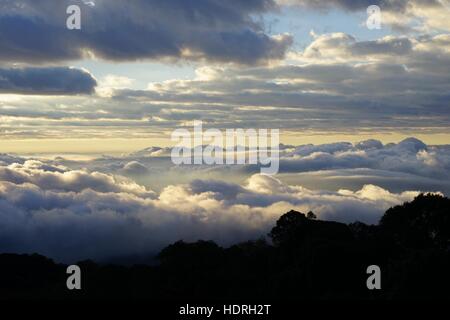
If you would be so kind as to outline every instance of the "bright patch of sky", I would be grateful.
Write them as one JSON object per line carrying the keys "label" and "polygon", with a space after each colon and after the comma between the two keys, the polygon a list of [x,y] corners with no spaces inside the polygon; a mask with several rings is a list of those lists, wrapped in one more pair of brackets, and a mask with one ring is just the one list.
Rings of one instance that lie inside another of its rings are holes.
{"label": "bright patch of sky", "polygon": [[132,80],[130,84],[129,88],[140,90],[141,89],[146,89],[150,82],[158,82],[173,79],[192,79],[195,75],[195,65],[191,63],[168,64],[157,62],[125,62],[117,63],[100,60],[82,60],[70,63],[72,66],[89,70],[101,83],[104,78],[111,75],[129,78]]}
{"label": "bright patch of sky", "polygon": [[292,34],[295,40],[294,49],[301,50],[311,42],[310,32],[313,31],[317,34],[321,34],[337,32],[341,32],[349,34],[355,37],[359,40],[374,40],[384,36],[389,35],[392,31],[387,27],[383,27],[379,30],[375,29],[371,30],[367,28],[366,23],[367,15],[366,11],[356,12],[349,12],[341,10],[315,11],[297,7],[284,7],[277,13],[267,14],[265,18],[270,34],[288,33]]}

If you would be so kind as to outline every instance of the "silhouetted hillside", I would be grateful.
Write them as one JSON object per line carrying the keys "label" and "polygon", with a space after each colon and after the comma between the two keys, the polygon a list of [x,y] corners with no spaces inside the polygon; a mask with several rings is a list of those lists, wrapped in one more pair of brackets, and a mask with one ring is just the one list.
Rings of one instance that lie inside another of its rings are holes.
{"label": "silhouetted hillside", "polygon": [[[0,298],[5,299],[29,298],[40,299],[95,299],[99,298],[142,299],[187,299],[204,298],[209,299],[242,298],[307,299],[417,299],[450,298],[450,199],[437,195],[419,195],[414,201],[389,209],[382,218],[379,225],[368,225],[358,222],[347,225],[341,223],[317,220],[313,213],[303,214],[293,210],[280,217],[269,235],[271,243],[263,239],[238,244],[228,248],[222,248],[210,241],[199,241],[195,243],[178,242],[163,249],[156,259],[160,262],[156,265],[136,265],[131,267],[108,265],[99,265],[91,261],[79,262],[82,272],[82,291],[70,291],[66,289],[66,267],[39,255],[22,255],[6,254],[0,255]],[[379,265],[382,272],[382,290],[368,290],[366,286],[367,275],[366,270],[369,265]]]}

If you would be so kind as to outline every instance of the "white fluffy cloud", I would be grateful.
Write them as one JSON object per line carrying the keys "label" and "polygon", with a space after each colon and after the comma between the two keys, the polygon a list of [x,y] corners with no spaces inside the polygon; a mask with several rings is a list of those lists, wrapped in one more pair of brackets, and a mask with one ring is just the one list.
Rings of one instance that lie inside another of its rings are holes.
{"label": "white fluffy cloud", "polygon": [[[419,140],[414,138],[408,138],[397,144],[392,144],[382,145],[381,142],[374,140],[364,141],[354,145],[347,143],[336,143],[320,145],[305,145],[297,147],[294,151],[286,153],[282,159],[284,162],[283,170],[307,171],[327,169],[348,168],[370,168],[404,172],[411,172],[428,176],[448,174],[450,156],[446,147],[429,147]],[[437,154],[439,154],[439,160],[437,160]]]}
{"label": "white fluffy cloud", "polygon": [[48,165],[40,161],[32,160],[26,160],[23,164],[15,163],[5,167],[0,167],[0,180],[10,182],[18,185],[25,184],[31,184],[43,190],[52,190],[74,192],[79,192],[86,189],[91,189],[94,191],[106,193],[110,192],[117,193],[127,193],[142,197],[148,197],[153,196],[153,193],[133,182],[112,176],[97,172],[88,172],[81,170],[69,170],[61,166]]}

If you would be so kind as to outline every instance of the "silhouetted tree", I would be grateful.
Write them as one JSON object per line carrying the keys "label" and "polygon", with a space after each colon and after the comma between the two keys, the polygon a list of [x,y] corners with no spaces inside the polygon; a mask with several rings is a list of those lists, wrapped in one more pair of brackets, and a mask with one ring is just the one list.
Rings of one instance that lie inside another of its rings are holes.
{"label": "silhouetted tree", "polygon": [[308,219],[304,214],[293,210],[292,210],[280,217],[275,226],[269,234],[273,242],[276,246],[288,248],[291,247],[301,247],[305,241],[311,242],[330,241],[348,241],[353,239],[351,232],[347,225],[341,223]]}
{"label": "silhouetted tree", "polygon": [[308,221],[304,214],[294,210],[292,210],[287,213],[281,216],[276,223],[276,226],[270,231],[269,236],[273,242],[277,246],[282,246],[286,244],[295,243],[300,243],[304,237],[304,232],[301,232],[305,229],[305,225],[309,222]]}
{"label": "silhouetted tree", "polygon": [[450,199],[444,197],[436,194],[421,194],[412,201],[389,209],[382,217],[380,223],[380,227],[386,236],[390,236],[397,245],[408,248],[421,248],[434,247],[444,249],[450,248]]}
{"label": "silhouetted tree", "polygon": [[317,216],[311,211],[309,211],[306,216],[308,219],[315,220],[317,219]]}

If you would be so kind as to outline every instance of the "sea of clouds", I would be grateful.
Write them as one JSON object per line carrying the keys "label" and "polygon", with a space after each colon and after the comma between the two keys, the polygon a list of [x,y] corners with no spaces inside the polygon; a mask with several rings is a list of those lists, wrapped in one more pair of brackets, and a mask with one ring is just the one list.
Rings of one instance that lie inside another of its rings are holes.
{"label": "sea of clouds", "polygon": [[322,219],[350,222],[358,220],[368,223],[377,223],[385,210],[392,206],[411,200],[420,192],[439,192],[450,195],[450,148],[446,146],[428,146],[416,139],[410,138],[396,144],[383,144],[375,139],[356,144],[338,143],[321,145],[281,146],[280,173],[275,176],[260,175],[257,167],[248,165],[236,166],[174,166],[170,160],[170,149],[151,148],[119,157],[103,157],[87,161],[72,160],[61,157],[50,159],[24,157],[4,154],[0,156],[0,252],[29,253],[36,252],[64,262],[70,262],[88,258],[100,261],[131,255],[153,255],[166,245],[178,240],[194,241],[200,239],[214,240],[223,246],[264,236],[282,214],[292,209],[304,212],[312,210]]}

